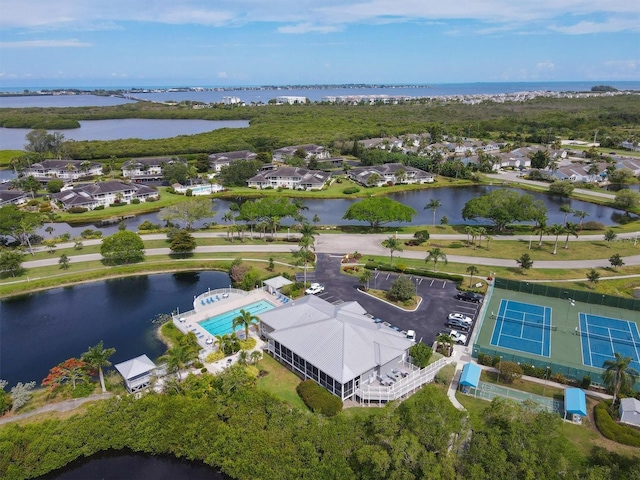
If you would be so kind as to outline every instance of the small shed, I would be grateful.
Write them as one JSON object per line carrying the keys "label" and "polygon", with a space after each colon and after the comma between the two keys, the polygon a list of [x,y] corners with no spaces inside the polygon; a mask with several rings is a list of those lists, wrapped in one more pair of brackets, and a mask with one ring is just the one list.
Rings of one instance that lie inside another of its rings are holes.
{"label": "small shed", "polygon": [[619,414],[620,416],[620,422],[635,426],[640,426],[640,401],[634,398],[624,398],[620,400]]}
{"label": "small shed", "polygon": [[267,291],[273,295],[276,295],[283,286],[289,285],[293,283],[293,282],[282,276],[277,276],[266,280],[262,282],[267,287]]}
{"label": "small shed", "polygon": [[480,381],[481,368],[476,364],[471,363],[467,363],[463,368],[459,384],[463,393],[469,393],[469,388],[477,389]]}
{"label": "small shed", "polygon": [[565,413],[564,418],[567,419],[567,414],[571,414],[574,422],[581,423],[581,417],[587,415],[586,406],[586,397],[584,391],[578,388],[567,388],[565,391]]}
{"label": "small shed", "polygon": [[156,369],[156,365],[144,354],[140,356],[115,365],[115,367],[124,378],[127,390],[131,393],[150,387],[152,372]]}

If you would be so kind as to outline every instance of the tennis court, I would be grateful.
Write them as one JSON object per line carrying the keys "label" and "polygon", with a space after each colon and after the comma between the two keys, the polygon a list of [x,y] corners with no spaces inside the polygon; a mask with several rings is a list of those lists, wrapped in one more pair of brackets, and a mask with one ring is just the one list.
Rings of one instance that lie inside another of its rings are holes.
{"label": "tennis court", "polygon": [[550,357],[551,344],[550,340],[552,327],[551,318],[551,308],[544,306],[511,300],[502,299],[497,315],[494,315],[496,320],[491,339],[491,345],[512,349],[546,357]]}
{"label": "tennis court", "polygon": [[604,362],[615,358],[614,351],[624,356],[632,358],[631,367],[640,372],[640,336],[636,323],[602,316],[580,312],[579,317],[579,326],[583,363],[588,366],[602,368]]}

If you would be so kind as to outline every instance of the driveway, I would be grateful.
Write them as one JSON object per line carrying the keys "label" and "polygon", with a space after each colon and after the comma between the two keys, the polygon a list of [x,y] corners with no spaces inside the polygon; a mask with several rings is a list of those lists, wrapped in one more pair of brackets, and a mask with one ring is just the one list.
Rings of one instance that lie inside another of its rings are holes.
{"label": "driveway", "polygon": [[[319,254],[315,272],[307,273],[307,281],[322,283],[325,287],[325,291],[316,295],[332,303],[356,301],[372,315],[404,331],[411,329],[416,331],[416,338],[430,345],[444,328],[448,313],[459,312],[471,317],[474,321],[480,305],[454,299],[457,290],[454,282],[426,277],[410,276],[411,280],[416,284],[417,293],[423,300],[415,312],[404,311],[368,295],[358,290],[359,282],[357,277],[347,275],[340,273],[341,254]],[[370,288],[388,289],[392,282],[398,278],[398,274],[387,272],[374,272],[374,277],[370,282]]]}

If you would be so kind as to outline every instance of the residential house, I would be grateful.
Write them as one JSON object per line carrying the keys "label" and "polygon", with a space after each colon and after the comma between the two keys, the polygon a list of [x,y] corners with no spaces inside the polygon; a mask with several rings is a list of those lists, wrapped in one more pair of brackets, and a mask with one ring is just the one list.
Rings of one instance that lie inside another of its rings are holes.
{"label": "residential house", "polygon": [[0,189],[0,207],[1,207],[13,204],[16,205],[21,205],[27,201],[27,195],[25,192],[18,190],[8,190]]}
{"label": "residential house", "polygon": [[310,190],[320,190],[328,183],[331,177],[329,173],[316,170],[310,170],[299,167],[280,167],[272,170],[263,170],[247,181],[248,186],[254,188],[263,189],[268,187],[277,188],[299,189]]}
{"label": "residential house", "polygon": [[572,163],[560,167],[552,173],[552,177],[553,177],[559,180],[570,180],[571,182],[590,183],[594,183],[601,182],[606,175],[606,169],[608,165],[605,163],[595,164],[595,166],[592,164]]}
{"label": "residential house", "polygon": [[307,144],[305,145],[289,146],[277,149],[273,152],[273,161],[283,163],[288,159],[292,158],[297,150],[303,150],[306,155],[305,160],[308,162],[313,155],[318,159],[330,158],[330,152],[321,146],[313,144]]}
{"label": "residential house", "polygon": [[147,356],[143,354],[138,357],[114,365],[117,371],[121,374],[124,379],[127,390],[130,393],[136,392],[150,387],[152,376],[157,367]]}
{"label": "residential house", "polygon": [[620,157],[615,159],[617,160],[616,164],[616,170],[625,168],[631,170],[635,176],[640,176],[640,159],[633,158],[627,157]]}
{"label": "residential house", "polygon": [[628,141],[623,141],[620,145],[622,148],[634,151],[639,151],[640,153],[640,142],[636,142],[630,141],[626,140]]}
{"label": "residential house", "polygon": [[308,102],[308,101],[307,97],[301,96],[277,96],[276,99],[276,103],[279,104],[304,104]]}
{"label": "residential house", "polygon": [[406,335],[368,317],[363,307],[356,302],[347,302],[335,305],[312,294],[261,314],[259,328],[261,336],[266,339],[268,353],[305,379],[312,379],[332,393],[344,400],[355,396],[359,387],[375,382],[403,369],[409,370],[413,367],[406,362],[408,349],[415,344]]}
{"label": "residential house", "polygon": [[132,200],[138,200],[144,202],[151,198],[158,198],[158,192],[149,186],[132,183],[128,183],[113,180],[115,181],[100,182],[89,184],[80,185],[72,189],[52,194],[52,196],[56,201],[60,202],[65,210],[71,207],[83,207],[91,209],[101,205],[107,207],[114,203],[131,203]]}
{"label": "residential house", "polygon": [[418,183],[432,183],[435,179],[435,175],[416,168],[399,163],[388,163],[386,164],[362,167],[356,167],[348,171],[348,177],[361,184],[367,186],[381,186],[390,183],[405,183],[409,184]]}
{"label": "residential house", "polygon": [[83,177],[94,176],[99,176],[103,174],[102,165],[99,163],[92,163],[88,161],[47,159],[33,164],[24,171],[24,176],[32,176],[39,181],[44,184],[53,178],[57,178],[67,182],[75,181]]}
{"label": "residential house", "polygon": [[162,168],[166,164],[172,164],[177,162],[186,163],[185,160],[173,157],[147,157],[143,158],[134,158],[122,164],[122,175],[126,178],[130,178],[137,182],[154,182],[162,180],[163,176]]}
{"label": "residential house", "polygon": [[220,171],[222,167],[230,165],[232,162],[244,160],[253,160],[257,157],[256,153],[246,150],[237,151],[218,153],[208,155],[209,163],[210,167],[216,172]]}

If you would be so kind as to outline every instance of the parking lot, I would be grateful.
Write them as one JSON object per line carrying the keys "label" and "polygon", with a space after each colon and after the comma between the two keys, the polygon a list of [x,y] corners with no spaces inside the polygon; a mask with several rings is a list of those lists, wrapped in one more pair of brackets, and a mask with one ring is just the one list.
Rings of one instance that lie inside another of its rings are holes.
{"label": "parking lot", "polygon": [[[334,304],[349,301],[357,301],[374,317],[379,318],[400,330],[416,330],[416,339],[431,345],[439,333],[446,330],[445,324],[450,313],[456,312],[461,313],[471,318],[475,324],[476,317],[481,305],[456,299],[457,288],[454,282],[426,277],[410,276],[422,301],[417,310],[413,312],[407,312],[370,296],[358,290],[359,282],[358,277],[341,274],[340,269],[342,256],[337,255],[319,254],[315,272],[307,272],[307,283],[318,282],[325,286],[324,292],[315,295]],[[370,288],[387,289],[399,275],[395,273],[385,272],[374,272],[374,276],[370,282]],[[302,280],[303,274],[297,274],[298,280]],[[470,337],[471,329],[466,334]]]}

